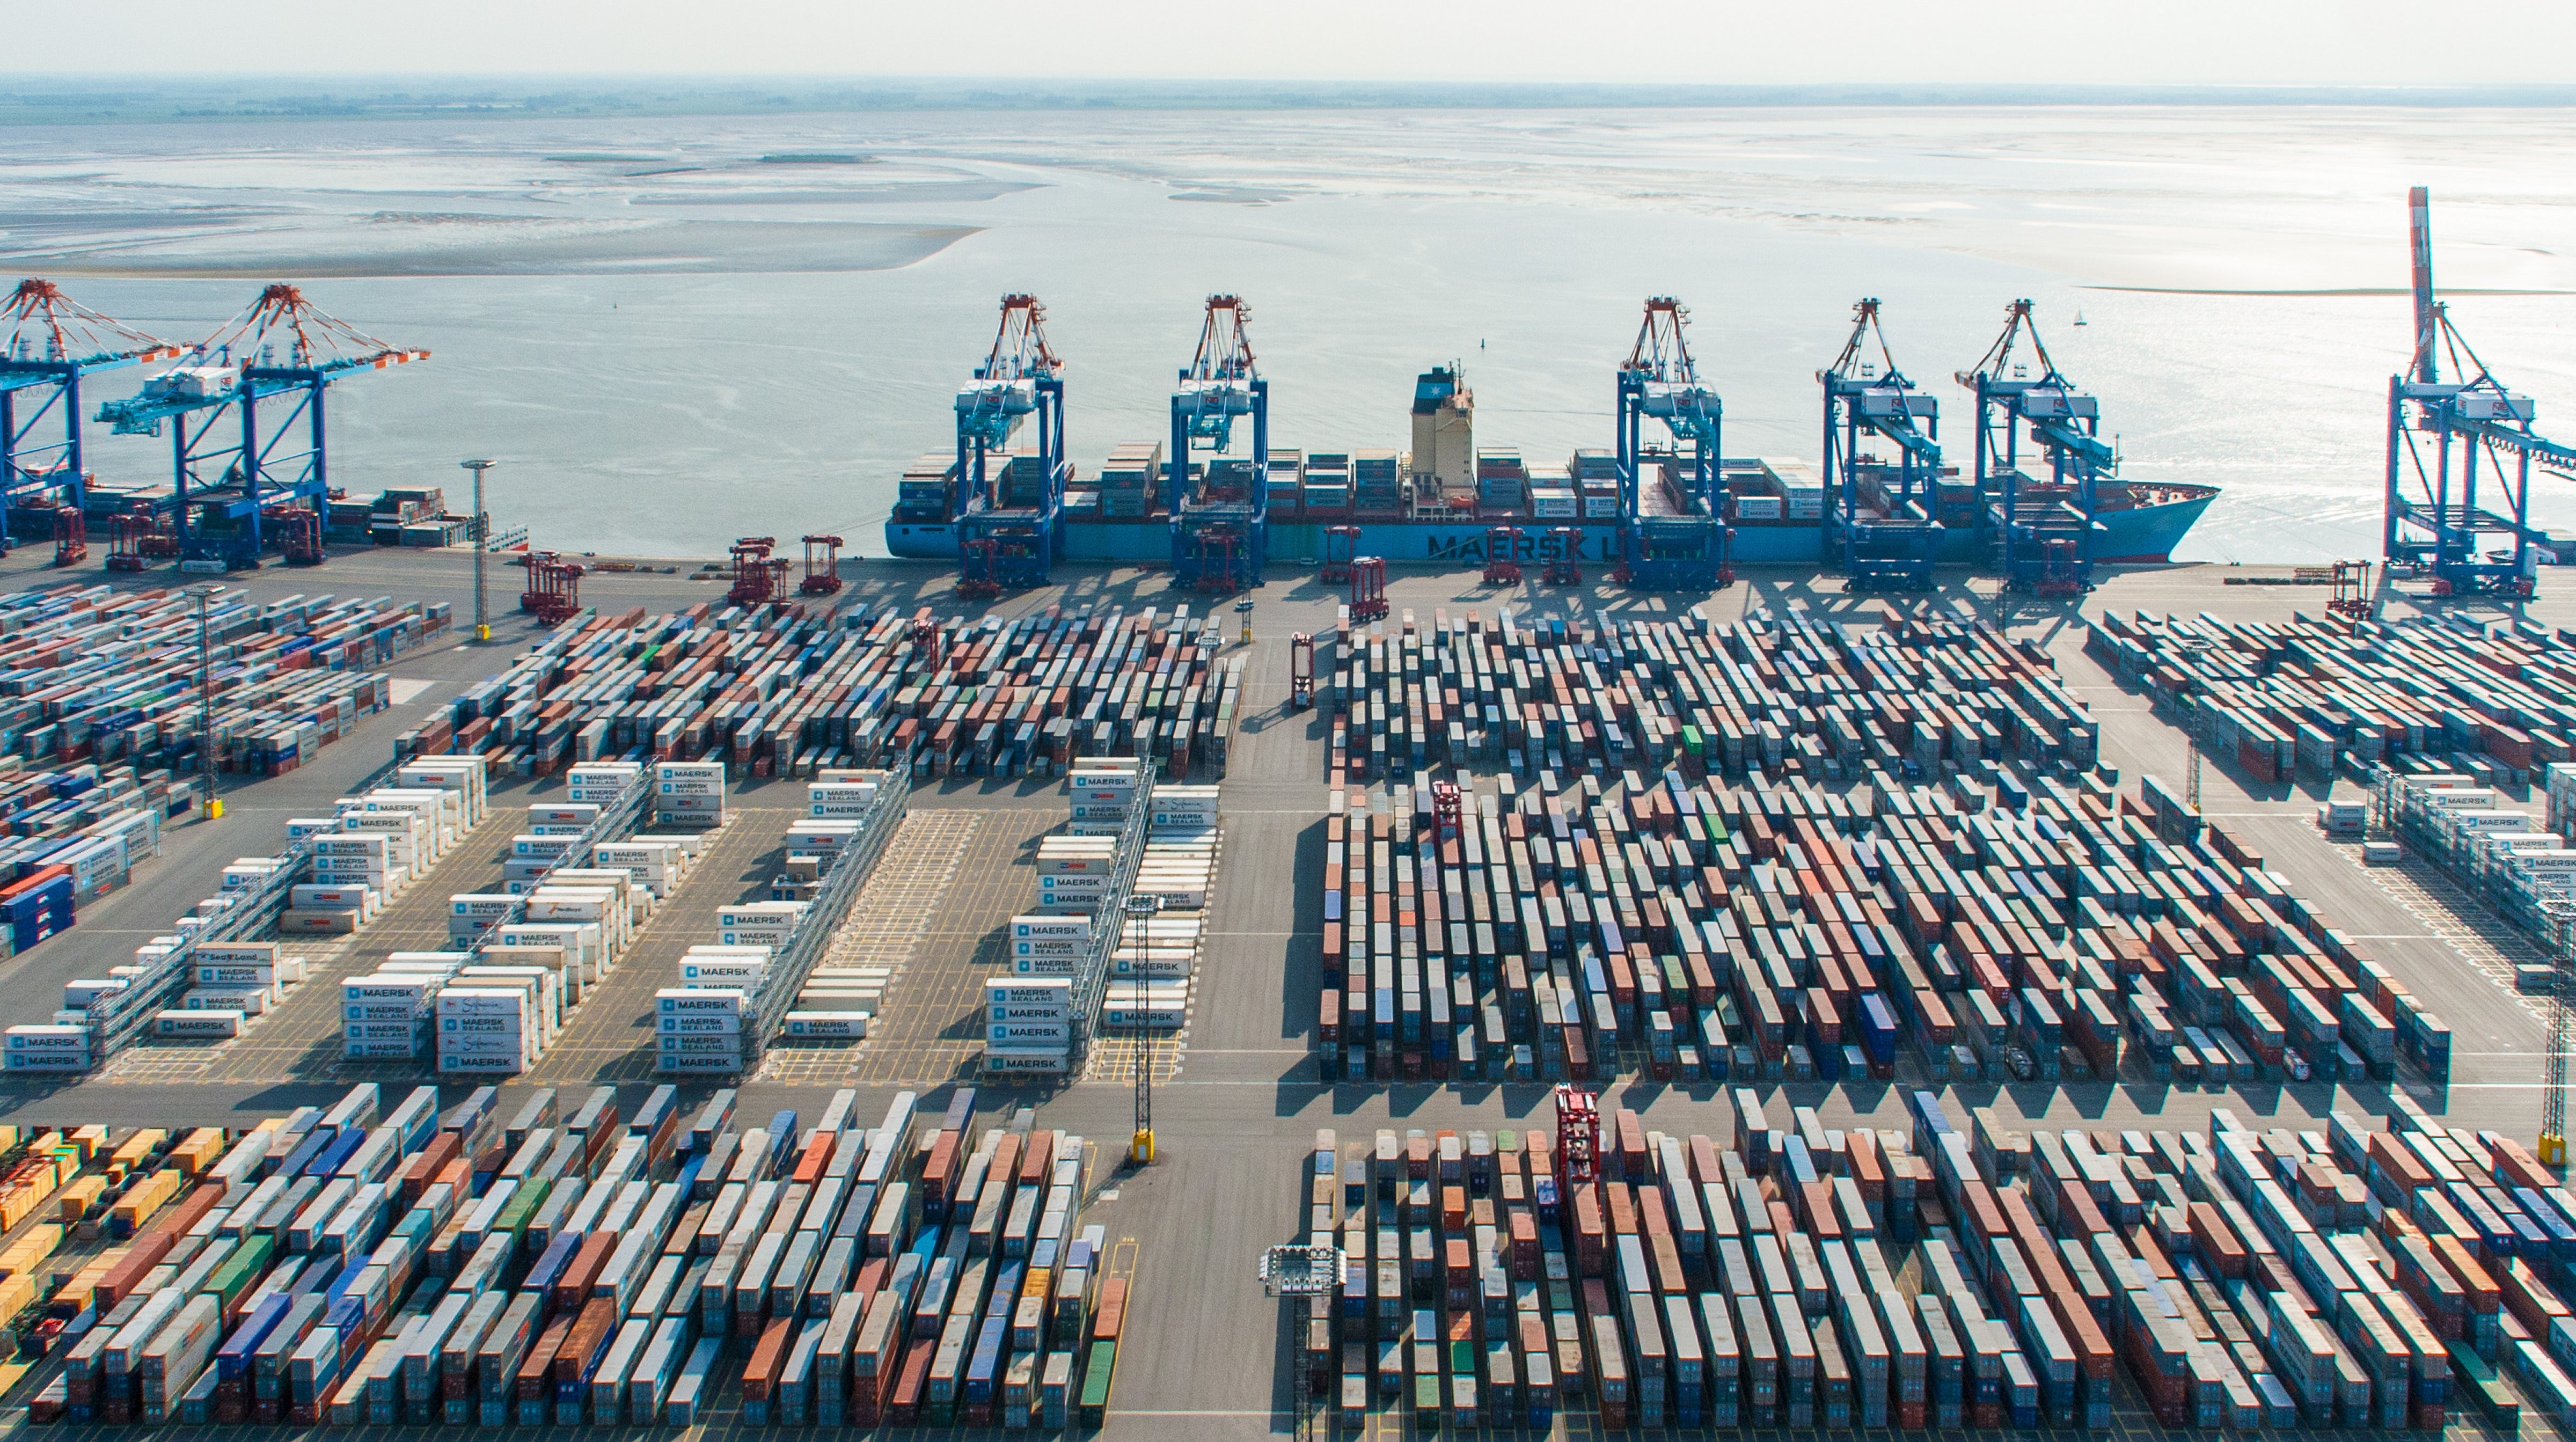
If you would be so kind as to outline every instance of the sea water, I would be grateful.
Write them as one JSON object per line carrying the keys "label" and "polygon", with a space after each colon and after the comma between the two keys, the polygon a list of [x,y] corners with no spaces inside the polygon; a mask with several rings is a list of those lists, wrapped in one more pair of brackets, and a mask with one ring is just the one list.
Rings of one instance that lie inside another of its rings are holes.
{"label": "sea water", "polygon": [[[2484,361],[2539,402],[2541,428],[2576,437],[2576,259],[2563,244],[2571,118],[2563,112],[2211,106],[1849,109],[895,113],[708,118],[218,122],[0,130],[0,262],[174,341],[203,337],[278,279],[375,337],[435,352],[427,363],[349,377],[331,392],[332,482],[362,496],[388,485],[463,485],[458,458],[490,455],[496,526],[527,525],[539,546],[614,554],[715,557],[733,535],[837,531],[873,554],[903,466],[952,444],[951,395],[991,344],[999,295],[1034,292],[1065,370],[1071,459],[1087,472],[1118,442],[1168,435],[1167,395],[1213,291],[1244,296],[1279,448],[1403,447],[1414,374],[1456,360],[1476,395],[1476,440],[1545,464],[1610,441],[1614,378],[1649,294],[1681,297],[1702,378],[1724,395],[1727,455],[1817,456],[1820,369],[1842,348],[1854,300],[1881,297],[1891,360],[1938,399],[1949,458],[1969,464],[1972,410],[1953,374],[1976,365],[2015,297],[2031,297],[2058,368],[2098,397],[2128,478],[2226,487],[2178,557],[2297,561],[2378,553],[2387,379],[2409,354],[2405,187],[2433,186],[2436,278]],[[89,465],[107,482],[167,481],[168,445],[89,427]],[[2576,485],[2535,480],[2535,517],[2576,530]],[[90,406],[133,388],[132,370],[92,380]]]}

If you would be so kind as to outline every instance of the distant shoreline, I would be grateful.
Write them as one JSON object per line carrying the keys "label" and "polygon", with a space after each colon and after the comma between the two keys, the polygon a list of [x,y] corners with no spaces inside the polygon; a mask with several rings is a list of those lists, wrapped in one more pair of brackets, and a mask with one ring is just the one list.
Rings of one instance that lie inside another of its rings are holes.
{"label": "distant shoreline", "polygon": [[600,119],[700,115],[756,115],[974,110],[1111,112],[1360,110],[1597,109],[2366,107],[2411,109],[2576,108],[2576,85],[2278,86],[1916,84],[1739,85],[1178,81],[1019,81],[781,77],[429,77],[355,76],[223,79],[191,77],[17,76],[0,96],[0,127],[107,124],[453,119]]}

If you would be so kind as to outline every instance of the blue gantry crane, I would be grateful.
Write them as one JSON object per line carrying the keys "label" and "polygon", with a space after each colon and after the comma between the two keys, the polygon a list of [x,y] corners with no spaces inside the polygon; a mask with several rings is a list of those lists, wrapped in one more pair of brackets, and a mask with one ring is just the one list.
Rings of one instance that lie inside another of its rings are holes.
{"label": "blue gantry crane", "polygon": [[[1853,330],[1835,363],[1818,373],[1824,396],[1823,455],[1826,498],[1822,561],[1843,567],[1848,590],[1930,589],[1942,528],[1937,518],[1940,457],[1937,398],[1918,389],[1895,365],[1880,323],[1880,300],[1866,297],[1855,305]],[[1860,453],[1864,433],[1894,447],[1898,458],[1891,463]],[[1864,359],[1864,350],[1874,341],[1878,360]]]}
{"label": "blue gantry crane", "polygon": [[[0,502],[11,512],[84,508],[87,478],[82,435],[81,386],[86,375],[176,357],[182,348],[72,302],[52,281],[28,277],[20,282],[7,303],[5,351],[0,353]],[[7,549],[5,522],[0,522],[0,555]]]}
{"label": "blue gantry crane", "polygon": [[[1209,295],[1194,360],[1180,371],[1170,402],[1171,431],[1166,487],[1172,561],[1177,585],[1211,594],[1229,594],[1259,585],[1266,558],[1266,537],[1269,383],[1259,376],[1247,332],[1248,307],[1238,296]],[[1253,446],[1249,458],[1229,456],[1237,419],[1250,418]],[[1194,478],[1191,457],[1195,452],[1207,458]]]}
{"label": "blue gantry crane", "polygon": [[[1671,296],[1657,296],[1644,301],[1644,316],[1631,353],[1618,372],[1616,470],[1621,500],[1623,565],[1628,585],[1648,589],[1708,590],[1732,583],[1728,546],[1732,538],[1719,471],[1722,400],[1700,380],[1684,334],[1690,312]],[[1649,449],[1644,431],[1647,420],[1658,421],[1670,437],[1669,447]],[[1644,472],[1651,463],[1659,473],[1650,483]]]}
{"label": "blue gantry crane", "polygon": [[[329,494],[324,394],[331,381],[345,374],[428,358],[428,350],[393,346],[311,306],[295,286],[280,283],[267,286],[249,308],[179,356],[179,364],[148,379],[137,396],[104,404],[97,414],[117,434],[159,435],[166,421],[173,430],[174,508],[183,570],[256,567],[267,546],[262,521],[281,508],[310,514],[302,529],[317,537]],[[229,436],[220,428],[228,413],[238,426]]]}
{"label": "blue gantry crane", "polygon": [[[2427,188],[2418,186],[2409,193],[2415,342],[2408,371],[2389,381],[2383,558],[2430,574],[2435,595],[2486,595],[2528,599],[2534,594],[2540,532],[2529,524],[2529,482],[2533,460],[2562,475],[2576,460],[2576,448],[2548,440],[2533,429],[2536,408],[2531,398],[2509,392],[2468,345],[2433,296]],[[2504,511],[2479,505],[2482,465]],[[2507,536],[2510,548],[2482,552],[2481,536]],[[2442,380],[2445,362],[2457,380]]]}
{"label": "blue gantry crane", "polygon": [[[1044,585],[1057,552],[1061,502],[1071,471],[1065,457],[1063,362],[1050,348],[1043,329],[1044,306],[1031,294],[1012,294],[1001,297],[999,325],[990,351],[955,397],[956,461],[952,494],[961,556],[960,594],[990,597],[1005,588]],[[1035,451],[1011,453],[1007,448],[1021,425],[1034,418]]]}
{"label": "blue gantry crane", "polygon": [[[2009,590],[2046,595],[2079,595],[2092,585],[2100,482],[2112,479],[2116,464],[2115,448],[2099,439],[2098,399],[2078,389],[2059,372],[2036,328],[2031,299],[2010,301],[2004,331],[1972,369],[1956,373],[1956,380],[1976,396],[1975,474],[1979,521],[1992,560]],[[2047,460],[2050,478],[2043,482],[2021,472],[2022,426]],[[2031,360],[2018,358],[2015,347],[2026,338]]]}

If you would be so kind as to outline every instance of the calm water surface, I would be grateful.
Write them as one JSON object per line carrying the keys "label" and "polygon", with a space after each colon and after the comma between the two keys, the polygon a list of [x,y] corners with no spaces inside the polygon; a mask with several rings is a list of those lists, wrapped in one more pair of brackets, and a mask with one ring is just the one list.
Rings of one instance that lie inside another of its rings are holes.
{"label": "calm water surface", "polygon": [[[0,265],[59,278],[82,301],[180,341],[206,334],[272,279],[298,279],[322,307],[432,360],[334,387],[334,480],[360,494],[391,484],[457,484],[459,456],[495,455],[495,517],[561,549],[703,557],[737,534],[838,530],[872,553],[902,465],[950,442],[949,395],[989,344],[997,295],[1035,291],[1067,370],[1071,453],[1088,470],[1118,441],[1163,434],[1168,380],[1189,355],[1207,292],[1245,295],[1282,447],[1401,446],[1414,372],[1459,359],[1478,398],[1478,441],[1544,460],[1610,442],[1612,379],[1648,293],[1683,297],[1704,374],[1726,397],[1729,454],[1816,456],[1819,368],[1840,349],[1855,298],[1881,296],[1897,364],[1942,399],[1952,450],[1966,457],[1969,406],[1951,376],[1983,354],[2013,296],[2034,297],[2059,367],[2099,395],[2129,476],[2227,487],[2179,555],[2256,561],[2377,554],[2385,381],[2408,347],[2404,187],[2434,187],[2437,277],[2479,352],[2565,436],[2576,436],[2576,257],[2567,247],[2576,118],[2562,111],[2063,109],[932,114],[664,120],[250,123],[0,131]],[[166,479],[166,444],[92,431],[92,467],[108,480]],[[2576,530],[2576,481],[2535,482],[2536,514]]]}

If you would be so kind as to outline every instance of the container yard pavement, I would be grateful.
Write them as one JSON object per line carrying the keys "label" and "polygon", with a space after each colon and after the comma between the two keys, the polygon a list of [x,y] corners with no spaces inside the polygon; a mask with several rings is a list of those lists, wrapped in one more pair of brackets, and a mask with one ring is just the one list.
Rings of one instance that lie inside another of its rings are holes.
{"label": "container yard pavement", "polygon": [[[1122,1367],[1113,1409],[1121,1437],[1268,1434],[1290,1404],[1280,1354],[1280,1313],[1252,1279],[1259,1248],[1295,1237],[1301,1221],[1299,1168],[1317,1126],[1336,1127],[1346,1143],[1375,1129],[1546,1125],[1544,1086],[1320,1085],[1311,1055],[1320,948],[1311,927],[1322,864],[1322,729],[1314,713],[1285,713],[1289,631],[1328,631],[1340,597],[1305,574],[1277,567],[1257,600],[1245,710],[1224,792],[1224,846],[1186,1046],[1156,1105],[1164,1162],[1138,1176],[1095,1167],[1096,1219],[1135,1244],[1139,1305],[1128,1334],[1141,1366]],[[2443,916],[2439,891],[2370,870],[2314,829],[2318,786],[2249,783],[2227,760],[2207,764],[2204,805],[2446,1017],[2457,1034],[2449,1095],[2406,1083],[2428,1107],[2526,1138],[2537,1124],[2539,1023],[2438,932],[2478,920]],[[1035,891],[1017,848],[1063,815],[1060,786],[955,780],[916,788],[908,830],[927,815],[969,815],[955,876],[937,885],[929,923],[904,937],[900,915],[877,914],[882,945],[908,953],[873,1037],[827,1066],[790,1047],[772,1053],[771,1076],[741,1088],[744,1113],[819,1107],[837,1085],[859,1086],[861,1113],[884,1108],[896,1078],[932,1086],[974,1050],[942,1029],[972,1024],[971,987],[992,965],[992,932]],[[123,891],[85,908],[75,929],[0,967],[0,1010],[29,1019],[51,1012],[66,978],[102,972],[208,892],[222,863],[278,844],[286,817],[316,810],[390,758],[390,739],[460,687],[500,669],[533,631],[513,609],[518,572],[495,570],[496,643],[424,647],[385,668],[397,679],[432,683],[287,776],[238,786],[226,820],[171,828],[165,853]],[[233,1124],[339,1094],[344,1073],[328,1047],[294,1046],[292,1027],[330,983],[330,972],[236,1042],[203,1079],[41,1080],[0,1086],[0,1119],[21,1123]],[[531,1082],[616,1081],[630,1110],[649,1086],[650,1000],[681,949],[712,931],[712,908],[750,893],[784,823],[767,815],[763,848],[713,856],[658,913],[619,972],[586,1001]],[[2383,1084],[2242,1086],[2206,1093],[2129,1082],[1951,1087],[1950,1103],[2065,1125],[2189,1129],[2223,1105],[2257,1126],[2321,1127],[2328,1108],[2385,1113]],[[2074,606],[2022,604],[2011,634],[2038,640],[2102,724],[2102,758],[2131,790],[2148,773],[2181,790],[2189,749],[2183,734],[2084,654]],[[270,570],[230,579],[258,598],[324,591],[452,601],[470,633],[470,558],[408,551],[335,557],[323,571]],[[2221,585],[2224,568],[2188,567],[2113,576],[2081,608],[2267,619],[2323,610],[2321,588]],[[1469,574],[1393,575],[1388,598],[1427,626],[1435,609],[1674,616],[1688,598],[1479,586]],[[1129,1128],[1130,1082],[1119,1077],[1023,1096],[1045,1125],[1082,1133],[1113,1161]],[[1755,573],[1707,602],[1713,619],[1797,603],[1828,616],[1859,619],[1882,605],[1803,572]],[[1061,603],[1210,607],[1205,598],[1170,593],[1161,574],[1065,571],[1066,583],[993,604],[1006,617]],[[1723,1087],[1632,1083],[1604,1088],[1603,1107],[1634,1107],[1651,1127],[1684,1134],[1732,1129]],[[395,949],[389,922],[444,938],[443,903],[469,859],[488,870],[496,858],[480,833],[362,934],[362,955]],[[1764,1101],[1819,1106],[1826,1123],[1906,1127],[1899,1086],[1764,1084]],[[583,578],[585,602],[664,610],[722,598],[721,584],[687,580],[682,576],[598,574]],[[857,599],[954,611],[949,574],[928,566],[845,563]],[[740,786],[744,819],[793,807],[794,782]],[[2576,587],[2552,588],[2546,571],[2533,619],[2576,623]],[[53,581],[32,548],[0,565],[0,581],[23,587]],[[494,816],[528,804],[526,788],[495,786]],[[718,851],[758,840],[740,819]],[[1992,586],[1981,581],[1974,598],[1991,615]],[[175,584],[165,572],[115,582]]]}

